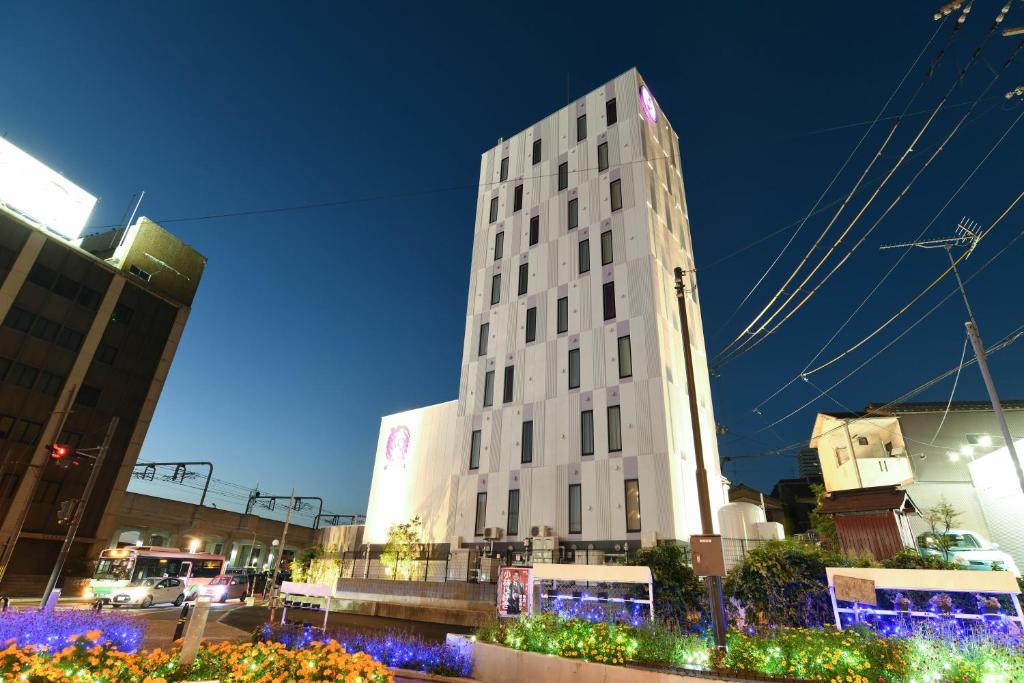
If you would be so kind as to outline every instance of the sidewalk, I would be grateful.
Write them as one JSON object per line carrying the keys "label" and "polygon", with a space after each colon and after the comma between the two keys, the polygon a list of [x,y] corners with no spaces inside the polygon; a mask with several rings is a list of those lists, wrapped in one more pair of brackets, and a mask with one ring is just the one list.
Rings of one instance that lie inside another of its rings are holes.
{"label": "sidewalk", "polygon": [[[251,634],[247,631],[224,624],[219,621],[231,611],[226,611],[219,613],[211,613],[206,624],[202,641],[207,642],[227,642],[238,643],[250,641]],[[172,645],[172,639],[178,619],[146,619],[146,631],[142,649],[151,650],[157,648],[168,650]]]}

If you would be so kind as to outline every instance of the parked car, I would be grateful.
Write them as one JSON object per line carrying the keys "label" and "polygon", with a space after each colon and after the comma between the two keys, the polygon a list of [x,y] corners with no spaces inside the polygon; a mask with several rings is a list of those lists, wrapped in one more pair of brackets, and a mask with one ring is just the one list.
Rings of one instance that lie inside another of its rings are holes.
{"label": "parked car", "polygon": [[149,578],[115,591],[109,601],[115,606],[125,606],[136,605],[143,608],[147,608],[154,604],[163,603],[170,603],[178,607],[184,602],[186,585],[180,578]]}
{"label": "parked car", "polygon": [[[918,536],[918,544],[922,555],[943,557],[963,569],[974,570],[1004,570],[1012,573],[1019,578],[1021,574],[1012,557],[979,533],[969,530],[951,529],[944,534],[923,533]],[[945,536],[947,543],[940,543],[938,536]],[[944,545],[949,550],[943,550]]]}
{"label": "parked car", "polygon": [[213,600],[223,603],[230,599],[240,599],[244,600],[247,595],[248,589],[248,582],[245,576],[233,575],[224,575],[214,578],[209,584],[202,587],[199,592],[200,596],[210,597]]}

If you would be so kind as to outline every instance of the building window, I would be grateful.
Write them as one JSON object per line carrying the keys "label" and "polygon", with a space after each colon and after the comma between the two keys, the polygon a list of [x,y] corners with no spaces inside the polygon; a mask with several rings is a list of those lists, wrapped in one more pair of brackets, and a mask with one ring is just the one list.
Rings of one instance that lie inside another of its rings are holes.
{"label": "building window", "polygon": [[503,394],[503,403],[512,403],[514,391],[514,366],[506,366],[504,371]]}
{"label": "building window", "polygon": [[539,216],[534,216],[530,218],[529,235],[529,245],[532,246],[538,244],[539,240]]}
{"label": "building window", "polygon": [[612,98],[606,102],[606,121],[608,126],[615,124],[617,121],[617,112],[616,99]]}
{"label": "building window", "polygon": [[586,114],[577,117],[577,142],[585,140],[587,136],[587,125]]}
{"label": "building window", "polygon": [[533,142],[532,161],[534,165],[538,164],[541,160],[542,150],[542,140],[538,139]]}
{"label": "building window", "polygon": [[486,355],[488,348],[489,327],[489,323],[482,323],[480,327],[478,343],[478,356],[482,356]]}
{"label": "building window", "polygon": [[582,509],[581,484],[570,484],[569,489],[568,503],[569,505],[569,534],[582,534]]}
{"label": "building window", "polygon": [[508,157],[503,157],[500,163],[499,181],[501,182],[506,181],[508,177],[509,159]]}
{"label": "building window", "polygon": [[133,309],[121,303],[117,303],[114,308],[111,319],[111,322],[117,322],[126,325],[130,324],[134,314]]}
{"label": "building window", "polygon": [[494,371],[487,371],[485,374],[484,393],[483,400],[483,406],[489,406],[493,405],[494,374]]}
{"label": "building window", "polygon": [[14,362],[7,376],[7,381],[21,387],[30,389],[34,386],[40,370],[22,363]]}
{"label": "building window", "polygon": [[533,420],[522,422],[521,455],[521,463],[531,463],[533,459]]}
{"label": "building window", "polygon": [[522,263],[519,268],[518,295],[522,296],[527,293],[528,285],[528,277],[529,267],[528,263]]}
{"label": "building window", "polygon": [[859,445],[865,446],[869,445],[869,441],[867,437],[861,436],[857,436],[859,437],[856,437],[858,446]]}
{"label": "building window", "polygon": [[568,203],[568,229],[571,230],[577,228],[578,224],[578,198],[573,198]]}
{"label": "building window", "polygon": [[55,396],[59,393],[64,381],[63,377],[44,371],[40,375],[39,383],[37,387],[38,390],[48,395]]}
{"label": "building window", "polygon": [[608,169],[609,164],[608,159],[608,146],[606,142],[600,144],[597,149],[598,155],[598,169],[600,173]]}
{"label": "building window", "polygon": [[847,447],[842,446],[835,448],[835,452],[836,464],[840,467],[850,460],[850,456]]}
{"label": "building window", "polygon": [[609,452],[617,452],[622,450],[621,423],[621,410],[619,405],[608,406],[607,412],[608,426],[608,448]]}
{"label": "building window", "polygon": [[556,333],[563,333],[568,331],[568,297],[563,297],[558,299],[557,303],[556,328]]}
{"label": "building window", "polygon": [[618,355],[619,377],[623,378],[632,377],[631,341],[629,334],[618,338]]}
{"label": "building window", "polygon": [[129,273],[145,281],[150,281],[151,277],[151,273],[145,271],[134,265],[131,265],[129,269]]}
{"label": "building window", "polygon": [[77,299],[76,298],[78,304],[90,310],[96,310],[98,307],[102,299],[102,295],[97,291],[84,286],[80,290]]}
{"label": "building window", "polygon": [[500,260],[503,256],[503,250],[504,234],[502,230],[495,235],[494,248],[494,261]]}
{"label": "building window", "polygon": [[95,360],[109,365],[113,365],[117,354],[117,348],[105,342],[100,342],[95,354]]}
{"label": "building window", "polygon": [[501,275],[498,273],[492,276],[490,303],[492,305],[498,304],[500,301]]}
{"label": "building window", "polygon": [[558,168],[558,190],[560,191],[565,190],[568,186],[568,162],[562,162]]}
{"label": "building window", "polygon": [[612,230],[602,232],[601,237],[601,251],[602,265],[607,265],[613,262],[613,249]]}
{"label": "building window", "polygon": [[94,407],[98,404],[101,391],[98,388],[83,384],[79,389],[75,400],[75,404],[91,407]]}
{"label": "building window", "polygon": [[582,274],[590,271],[590,262],[589,239],[580,241],[578,246],[579,254],[579,273]]}
{"label": "building window", "polygon": [[56,344],[72,351],[78,351],[84,339],[84,335],[72,329],[66,327],[61,329],[56,338]]}
{"label": "building window", "polygon": [[487,492],[478,492],[476,502],[476,513],[474,531],[474,536],[483,536],[486,523],[486,512]]}
{"label": "building window", "polygon": [[475,470],[479,468],[481,445],[481,430],[473,430],[471,434],[471,444],[469,466],[469,470]]}
{"label": "building window", "polygon": [[579,388],[580,384],[580,349],[569,349],[568,362],[568,388],[571,389]]}
{"label": "building window", "polygon": [[508,497],[507,523],[506,532],[507,536],[515,536],[518,534],[519,512],[519,489],[510,489]]}
{"label": "building window", "polygon": [[496,196],[491,199],[489,213],[489,223],[493,224],[493,223],[497,221],[498,215],[498,197]]}
{"label": "building window", "polygon": [[27,278],[31,282],[45,289],[52,287],[57,278],[57,272],[40,264],[36,263],[31,270]]}
{"label": "building window", "polygon": [[638,479],[629,479],[624,481],[625,489],[625,505],[626,527],[627,532],[641,532],[641,521],[639,487]]}
{"label": "building window", "polygon": [[17,306],[12,306],[4,321],[4,325],[22,332],[27,332],[31,329],[36,316],[33,314]]}
{"label": "building window", "polygon": [[63,275],[60,275],[52,291],[57,294],[72,301],[76,299],[80,286],[77,282]]}
{"label": "building window", "polygon": [[527,308],[526,317],[526,335],[525,342],[532,342],[536,340],[536,331],[537,311],[536,307]]}
{"label": "building window", "polygon": [[523,205],[523,185],[520,184],[515,187],[514,192],[514,205],[513,209],[515,213],[521,210]]}
{"label": "building window", "polygon": [[41,316],[37,316],[30,332],[34,336],[48,342],[53,342],[60,328],[60,324]]}
{"label": "building window", "polygon": [[38,440],[42,430],[42,424],[19,419],[10,435],[10,439],[25,444],[34,445]]}
{"label": "building window", "polygon": [[594,433],[593,410],[581,411],[581,454],[585,456],[594,455]]}
{"label": "building window", "polygon": [[610,182],[610,193],[611,211],[619,211],[622,207],[621,178]]}
{"label": "building window", "polygon": [[615,298],[614,281],[603,284],[603,320],[609,320],[615,318],[616,314],[615,303]]}

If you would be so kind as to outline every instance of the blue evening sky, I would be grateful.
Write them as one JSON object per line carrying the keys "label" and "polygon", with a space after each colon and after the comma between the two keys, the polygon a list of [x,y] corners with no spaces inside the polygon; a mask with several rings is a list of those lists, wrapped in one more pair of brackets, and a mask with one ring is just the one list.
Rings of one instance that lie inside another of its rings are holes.
{"label": "blue evening sky", "polygon": [[[567,74],[573,99],[636,65],[679,132],[709,349],[720,350],[777,288],[825,225],[827,212],[811,219],[750,302],[726,325],[729,315],[793,233],[787,230],[723,262],[718,259],[804,216],[865,129],[890,93],[935,29],[934,2],[887,3],[885,10],[848,3],[521,3],[15,2],[3,3],[0,133],[101,198],[90,224],[116,224],[134,192],[146,190],[142,213],[160,222],[210,258],[193,313],[143,451],[143,459],[213,459],[220,479],[273,492],[323,496],[332,512],[364,511],[380,416],[457,396],[479,153],[565,104]],[[827,398],[749,437],[814,396],[811,386],[798,381],[753,415],[751,409],[802,368],[899,256],[877,246],[915,237],[1023,108],[1000,96],[1024,80],[1024,63],[1011,65],[958,134],[901,203],[806,306],[759,348],[723,368],[713,387],[717,420],[731,430],[720,442],[723,456],[754,456],[810,436],[815,409],[837,409]],[[850,408],[892,399],[959,361],[963,342],[963,305],[955,298],[831,393]],[[927,234],[945,237],[963,214],[987,225],[1021,189],[1024,125],[1015,128]],[[871,176],[888,169],[970,56],[1002,1],[980,0]],[[990,343],[1024,323],[1018,276],[1022,239],[970,285],[982,332]],[[942,252],[912,252],[829,349],[828,359],[885,320],[944,268]],[[944,137],[1011,52],[1011,40],[996,36],[917,146],[924,150]],[[812,378],[824,388],[879,350],[949,290],[948,281],[860,350]],[[731,478],[767,488],[796,469],[792,458],[759,455],[727,464]],[[1004,397],[1024,397],[1024,349],[1015,346],[993,357],[992,367]],[[920,166],[927,151],[908,160],[839,250],[844,253]],[[1011,214],[965,265],[970,273],[1024,229],[1024,207]],[[378,198],[337,207],[202,221],[170,219],[359,198]],[[827,199],[849,188],[892,125],[884,120],[870,135]],[[885,115],[901,111],[952,27],[946,25]],[[975,367],[961,377],[957,399],[985,398]],[[194,499],[197,492],[164,482],[150,490]],[[948,380],[917,398],[946,401],[952,382]],[[1024,24],[1024,9],[1017,5],[1007,24]]]}

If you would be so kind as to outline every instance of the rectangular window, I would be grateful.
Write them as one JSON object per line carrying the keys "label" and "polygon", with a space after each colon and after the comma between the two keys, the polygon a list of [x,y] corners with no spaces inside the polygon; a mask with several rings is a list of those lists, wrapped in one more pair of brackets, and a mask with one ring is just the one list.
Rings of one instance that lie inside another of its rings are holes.
{"label": "rectangular window", "polygon": [[622,207],[621,178],[610,182],[610,195],[611,211],[619,211]]}
{"label": "rectangular window", "polygon": [[519,512],[519,489],[510,489],[508,497],[507,523],[506,532],[507,536],[515,536],[518,534]]}
{"label": "rectangular window", "polygon": [[503,250],[504,234],[502,230],[495,235],[494,250],[494,261],[500,260],[503,256]]}
{"label": "rectangular window", "polygon": [[474,531],[474,536],[483,536],[486,524],[486,512],[487,492],[478,492],[476,502],[476,511]]}
{"label": "rectangular window", "polygon": [[568,297],[563,297],[557,300],[557,308],[556,333],[562,333],[567,332],[568,328]]}
{"label": "rectangular window", "polygon": [[529,267],[528,263],[522,263],[519,268],[518,293],[521,296],[527,294],[528,284],[528,277]]}
{"label": "rectangular window", "polygon": [[489,323],[482,323],[480,327],[478,343],[478,356],[482,356],[486,355],[488,348],[489,327]]}
{"label": "rectangular window", "polygon": [[117,322],[126,325],[130,324],[134,313],[133,309],[121,303],[117,303],[114,308],[111,319],[111,322]]}
{"label": "rectangular window", "polygon": [[78,393],[75,399],[75,404],[91,407],[95,407],[98,403],[101,391],[98,388],[83,384],[78,391]]}
{"label": "rectangular window", "polygon": [[606,121],[608,126],[615,124],[617,121],[617,112],[616,99],[612,98],[606,102]]}
{"label": "rectangular window", "polygon": [[485,378],[483,402],[483,406],[489,406],[493,405],[494,374],[494,371],[487,371],[485,374]]}
{"label": "rectangular window", "polygon": [[539,240],[539,216],[534,216],[530,218],[529,235],[529,245],[532,246],[538,244]]}
{"label": "rectangular window", "polygon": [[612,230],[602,232],[601,237],[601,251],[602,265],[606,265],[613,262],[613,249]]}
{"label": "rectangular window", "polygon": [[506,366],[504,373],[503,392],[503,403],[512,403],[514,391],[514,366]]}
{"label": "rectangular window", "polygon": [[63,275],[60,275],[52,291],[57,294],[73,301],[77,297],[80,286],[77,282]]}
{"label": "rectangular window", "polygon": [[608,157],[608,146],[606,142],[600,144],[597,149],[598,155],[598,169],[600,173],[608,169],[609,164]]}
{"label": "rectangular window", "polygon": [[55,396],[59,393],[64,381],[63,377],[44,371],[40,375],[39,383],[37,387],[38,390],[48,395]]}
{"label": "rectangular window", "polygon": [[36,263],[27,277],[29,281],[34,283],[45,289],[52,287],[57,278],[57,272],[38,263]]}
{"label": "rectangular window", "polygon": [[568,229],[571,230],[577,228],[578,224],[578,198],[573,198],[568,203]]}
{"label": "rectangular window", "polygon": [[577,142],[585,140],[587,136],[587,125],[586,114],[577,117]]}
{"label": "rectangular window", "polygon": [[469,466],[469,470],[475,470],[479,468],[481,445],[481,430],[473,430],[471,434],[471,444]]}
{"label": "rectangular window", "polygon": [[39,315],[36,319],[32,327],[31,334],[36,337],[48,342],[54,341],[60,328],[60,324]]}
{"label": "rectangular window", "polygon": [[78,304],[90,310],[96,310],[101,302],[102,296],[99,292],[90,288],[83,286],[80,290],[77,299]]}
{"label": "rectangular window", "polygon": [[522,426],[521,451],[521,463],[531,463],[533,458],[533,420],[529,421],[523,421]]}
{"label": "rectangular window", "polygon": [[568,361],[568,389],[580,388],[580,351],[578,348],[569,350]]}
{"label": "rectangular window", "polygon": [[533,142],[532,162],[534,166],[541,161],[542,149],[542,140],[538,139]]}
{"label": "rectangular window", "polygon": [[568,185],[568,162],[562,162],[558,168],[558,190],[561,191],[566,189]]}
{"label": "rectangular window", "polygon": [[594,433],[593,410],[581,411],[581,455],[588,456],[594,454]]}
{"label": "rectangular window", "polygon": [[578,246],[579,254],[579,274],[589,272],[590,268],[590,262],[589,239],[580,241]]}
{"label": "rectangular window", "polygon": [[603,285],[603,320],[609,320],[615,318],[616,314],[615,305],[615,297],[614,282],[608,282]]}
{"label": "rectangular window", "polygon": [[4,321],[4,325],[23,332],[28,332],[31,328],[35,319],[35,315],[17,306],[12,306]]}
{"label": "rectangular window", "polygon": [[608,406],[607,412],[608,426],[608,448],[609,452],[617,452],[622,450],[621,427],[621,412],[620,405]]}
{"label": "rectangular window", "polygon": [[517,212],[521,210],[523,205],[523,185],[520,184],[515,187],[514,192],[514,212]]}
{"label": "rectangular window", "polygon": [[7,376],[7,381],[13,384],[29,389],[33,387],[38,376],[39,371],[35,368],[21,363],[15,362],[12,367]]}
{"label": "rectangular window", "polygon": [[536,307],[527,308],[526,319],[526,329],[525,342],[532,342],[536,340],[536,331],[537,311]]}
{"label": "rectangular window", "polygon": [[582,534],[582,507],[581,484],[570,484],[569,489],[568,503],[569,505],[569,534]]}
{"label": "rectangular window", "polygon": [[498,215],[498,197],[496,196],[491,199],[489,213],[489,223],[493,224],[493,223],[497,221]]}
{"label": "rectangular window", "polygon": [[61,329],[57,336],[55,344],[68,349],[77,352],[85,338],[83,334],[66,327]]}
{"label": "rectangular window", "polygon": [[492,305],[498,304],[500,301],[501,277],[500,273],[492,275],[490,303]]}
{"label": "rectangular window", "polygon": [[509,158],[508,157],[503,157],[500,163],[499,181],[502,182],[508,179]]}
{"label": "rectangular window", "polygon": [[626,532],[641,532],[641,516],[640,507],[639,484],[638,479],[630,479],[624,481],[625,487],[625,505],[626,527]]}
{"label": "rectangular window", "polygon": [[99,362],[104,363],[109,365],[113,365],[117,355],[117,348],[105,342],[100,342],[95,354],[95,359]]}
{"label": "rectangular window", "polygon": [[618,338],[618,355],[619,377],[621,378],[632,377],[631,341],[629,334]]}

